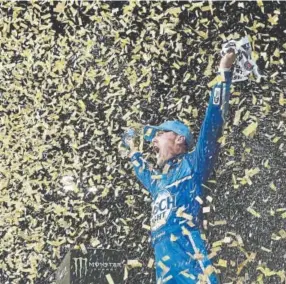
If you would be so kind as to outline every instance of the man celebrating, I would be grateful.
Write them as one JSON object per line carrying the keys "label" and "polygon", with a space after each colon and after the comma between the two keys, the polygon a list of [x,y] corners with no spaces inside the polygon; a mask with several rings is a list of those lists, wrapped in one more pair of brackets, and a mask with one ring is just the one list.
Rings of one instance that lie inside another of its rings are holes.
{"label": "man celebrating", "polygon": [[220,145],[218,141],[222,134],[226,113],[229,103],[230,87],[232,79],[232,66],[236,58],[236,54],[240,55],[241,51],[234,40],[224,46],[219,67],[219,76],[216,84],[212,89],[208,107],[195,150],[188,152],[193,142],[193,137],[188,127],[180,121],[167,121],[158,126],[144,126],[144,139],[153,143],[153,148],[157,156],[157,161],[160,171],[150,170],[147,163],[135,147],[132,139],[124,139],[123,143],[131,149],[130,156],[137,177],[148,190],[152,197],[152,215],[151,219],[152,237],[152,244],[155,250],[156,272],[157,283],[219,283],[218,279],[208,257],[206,246],[199,231],[201,223],[201,208],[203,193],[203,185],[207,180],[214,166],[219,150]]}

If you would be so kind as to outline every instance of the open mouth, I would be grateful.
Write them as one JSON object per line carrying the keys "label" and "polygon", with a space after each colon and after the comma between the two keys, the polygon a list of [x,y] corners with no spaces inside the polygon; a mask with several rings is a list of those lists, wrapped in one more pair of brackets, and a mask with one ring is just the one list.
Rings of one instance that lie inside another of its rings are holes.
{"label": "open mouth", "polygon": [[154,145],[153,146],[153,151],[155,154],[157,160],[161,159],[160,158],[160,150],[158,146]]}
{"label": "open mouth", "polygon": [[153,145],[153,150],[157,155],[159,152],[159,147],[158,147],[155,145]]}

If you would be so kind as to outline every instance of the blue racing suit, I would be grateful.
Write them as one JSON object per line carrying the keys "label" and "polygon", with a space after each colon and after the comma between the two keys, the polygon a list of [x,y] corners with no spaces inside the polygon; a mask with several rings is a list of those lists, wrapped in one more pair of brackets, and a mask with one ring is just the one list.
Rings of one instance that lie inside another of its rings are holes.
{"label": "blue racing suit", "polygon": [[156,273],[157,283],[219,283],[208,256],[206,247],[199,230],[201,223],[201,202],[203,194],[203,186],[211,172],[219,152],[220,144],[218,140],[222,135],[224,123],[228,106],[232,73],[228,71],[223,71],[224,79],[215,84],[212,90],[205,118],[201,128],[197,144],[194,151],[181,154],[167,161],[163,171],[150,170],[148,164],[143,158],[140,152],[134,153],[131,158],[136,176],[150,193],[152,197],[152,207],[151,226],[152,244],[155,251]]}

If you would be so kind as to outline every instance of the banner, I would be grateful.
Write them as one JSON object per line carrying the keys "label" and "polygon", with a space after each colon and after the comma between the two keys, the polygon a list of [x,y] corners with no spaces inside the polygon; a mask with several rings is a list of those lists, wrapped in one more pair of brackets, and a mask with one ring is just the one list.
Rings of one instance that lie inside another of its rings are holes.
{"label": "banner", "polygon": [[56,284],[96,284],[94,283],[107,284],[115,283],[117,284],[124,283],[123,279],[124,277],[124,269],[126,262],[126,258],[124,250],[100,249],[87,249],[87,253],[85,254],[80,250],[71,249],[66,255],[58,269],[56,275]]}

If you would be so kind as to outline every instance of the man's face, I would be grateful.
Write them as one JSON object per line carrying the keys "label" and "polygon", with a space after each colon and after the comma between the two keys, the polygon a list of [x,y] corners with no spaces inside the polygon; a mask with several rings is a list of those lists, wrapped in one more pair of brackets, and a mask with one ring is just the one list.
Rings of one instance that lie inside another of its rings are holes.
{"label": "man's face", "polygon": [[157,164],[160,166],[173,154],[176,143],[177,134],[171,131],[157,131],[156,136],[152,139],[153,147],[154,151],[156,152]]}

